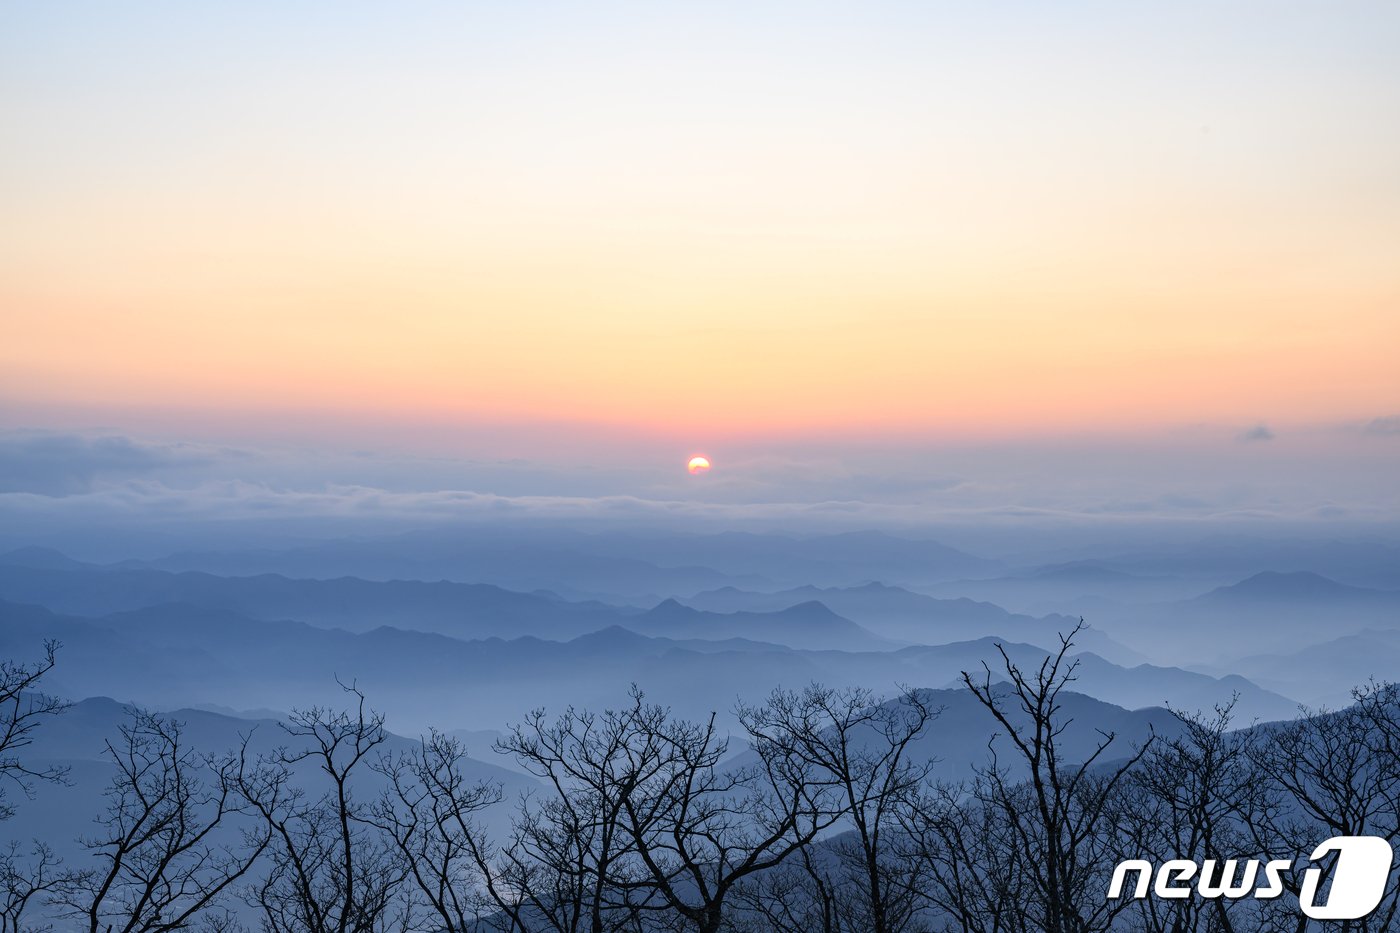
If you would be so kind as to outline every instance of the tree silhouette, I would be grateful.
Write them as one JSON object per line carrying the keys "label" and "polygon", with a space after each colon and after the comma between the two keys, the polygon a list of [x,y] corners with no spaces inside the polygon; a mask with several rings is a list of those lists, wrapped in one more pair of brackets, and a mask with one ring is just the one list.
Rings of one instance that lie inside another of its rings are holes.
{"label": "tree silhouette", "polygon": [[465,933],[486,928],[487,919],[503,906],[485,895],[489,867],[483,869],[484,833],[476,823],[477,814],[501,801],[500,786],[487,782],[468,782],[461,771],[467,750],[459,740],[434,732],[412,753],[382,759],[376,766],[390,784],[372,810],[370,818],[394,845],[419,896],[443,933]]}
{"label": "tree silhouette", "polygon": [[[979,770],[974,795],[979,805],[997,813],[1011,837],[1006,841],[1028,855],[1022,866],[1035,909],[1030,917],[1044,933],[1089,933],[1109,929],[1115,916],[1127,906],[1128,901],[1104,899],[1104,879],[1114,863],[1110,806],[1117,788],[1146,752],[1150,742],[1139,749],[1124,749],[1126,759],[1105,769],[1097,767],[1117,739],[1112,732],[1102,732],[1093,750],[1080,761],[1065,760],[1059,742],[1070,721],[1063,714],[1061,695],[1074,680],[1078,663],[1068,655],[1083,624],[1082,620],[1069,634],[1060,636],[1060,647],[1029,673],[1012,661],[1003,646],[997,645],[1009,689],[994,685],[992,670],[984,661],[981,677],[964,672],[961,681],[994,718],[1000,730],[989,744],[992,761]],[[1002,737],[1012,746],[1013,758],[1029,775],[1025,782],[1017,782],[997,758],[996,743]]]}
{"label": "tree silhouette", "polygon": [[[814,684],[801,691],[776,690],[762,706],[740,708],[740,720],[755,741],[810,769],[814,780],[831,785],[842,823],[850,829],[828,845],[821,859],[804,847],[801,865],[812,902],[821,908],[817,917],[822,931],[869,931],[873,933],[901,933],[913,923],[919,898],[917,865],[891,836],[897,831],[898,811],[923,784],[933,763],[931,759],[911,760],[911,747],[938,713],[919,691],[905,690],[896,700],[885,702],[866,689],[836,689]],[[782,916],[758,902],[757,907],[788,930],[809,929],[812,918],[793,909],[793,881],[768,881],[758,889],[782,908]]]}
{"label": "tree silhouette", "polygon": [[91,933],[167,933],[189,927],[195,920],[221,908],[220,898],[247,873],[268,846],[269,835],[264,828],[240,834],[230,825],[247,810],[236,789],[247,760],[241,752],[219,760],[203,757],[184,743],[181,722],[139,709],[131,711],[131,721],[121,727],[118,740],[106,742],[107,757],[116,769],[96,835],[83,842],[100,866],[73,874],[60,885],[55,900],[66,916],[78,921]]}
{"label": "tree silhouette", "polygon": [[25,797],[32,796],[35,782],[60,782],[67,773],[65,768],[57,766],[37,769],[25,764],[18,753],[33,742],[33,734],[45,718],[61,713],[68,708],[68,703],[38,690],[40,681],[56,664],[57,641],[47,641],[44,646],[44,656],[36,663],[26,664],[7,659],[0,659],[0,822],[14,815],[13,805],[7,801],[8,791],[17,790]]}
{"label": "tree silhouette", "polygon": [[[367,804],[357,795],[357,782],[372,766],[376,751],[386,739],[382,715],[369,710],[364,694],[354,684],[341,686],[354,699],[351,710],[318,707],[294,712],[283,728],[290,742],[262,760],[259,767],[239,774],[239,790],[270,836],[267,867],[248,898],[261,914],[268,933],[377,933],[401,918],[394,915],[398,892],[408,869],[376,827]],[[323,787],[320,794],[309,792],[298,780]]]}

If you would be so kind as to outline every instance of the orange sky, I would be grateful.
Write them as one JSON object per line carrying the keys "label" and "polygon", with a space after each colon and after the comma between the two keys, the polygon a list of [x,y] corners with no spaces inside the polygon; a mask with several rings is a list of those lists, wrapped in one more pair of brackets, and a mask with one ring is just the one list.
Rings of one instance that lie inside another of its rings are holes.
{"label": "orange sky", "polygon": [[[192,409],[209,411],[371,411],[409,420],[583,421],[700,435],[784,433],[1003,434],[1199,423],[1308,423],[1385,416],[1400,408],[1400,135],[1400,81],[1382,40],[1394,10],[1337,24],[1285,3],[1267,26],[1201,5],[1193,15],[1222,18],[1208,39],[1189,16],[1125,12],[1012,30],[989,14],[923,14],[901,5],[792,25],[775,14],[607,6],[586,23],[532,23],[502,12],[388,23],[361,8],[344,23],[260,6],[253,22],[205,23],[188,11],[150,23],[99,7],[93,23],[32,11],[3,31],[5,151],[0,154],[0,315],[0,404],[14,411]],[[299,29],[324,39],[308,51]]]}

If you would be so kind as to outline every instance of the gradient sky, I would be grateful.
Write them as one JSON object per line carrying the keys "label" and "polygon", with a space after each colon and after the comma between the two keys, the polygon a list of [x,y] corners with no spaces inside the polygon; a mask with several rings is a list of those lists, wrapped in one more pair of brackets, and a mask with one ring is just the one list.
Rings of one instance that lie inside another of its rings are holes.
{"label": "gradient sky", "polygon": [[1308,423],[1387,416],[1400,407],[1400,56],[1400,8],[1391,3],[583,4],[52,3],[3,5],[0,278],[0,395],[16,424],[66,416],[106,424],[162,409],[201,419],[330,411],[435,424],[577,422],[678,436],[869,433],[962,436],[1199,423]]}

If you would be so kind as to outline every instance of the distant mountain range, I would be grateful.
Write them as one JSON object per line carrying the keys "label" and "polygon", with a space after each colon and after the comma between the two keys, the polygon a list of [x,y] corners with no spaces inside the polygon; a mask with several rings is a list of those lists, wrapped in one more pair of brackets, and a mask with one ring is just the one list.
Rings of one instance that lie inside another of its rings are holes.
{"label": "distant mountain range", "polygon": [[372,581],[349,577],[333,579],[294,579],[275,574],[225,577],[206,573],[75,565],[39,567],[14,563],[12,555],[0,555],[0,597],[79,615],[97,615],[173,603],[228,610],[257,618],[286,618],[358,631],[388,625],[469,637],[533,634],[545,637],[571,637],[615,623],[633,612],[597,603],[571,603],[556,597],[511,591],[491,584],[409,581]]}
{"label": "distant mountain range", "polygon": [[1134,573],[1190,576],[1203,574],[1241,578],[1268,571],[1288,572],[1306,571],[1353,585],[1388,590],[1400,589],[1400,546],[1392,542],[1364,539],[1342,540],[1338,539],[1292,540],[1287,538],[1218,534],[1194,543],[1190,547],[1128,553],[1115,557],[1109,565]]}
{"label": "distant mountain range", "polygon": [[1242,674],[1290,695],[1309,705],[1338,709],[1350,704],[1352,688],[1373,680],[1396,680],[1400,665],[1400,629],[1365,629],[1356,633],[1315,643],[1299,645],[1278,645],[1276,651],[1241,658],[1232,662],[1232,667]]}
{"label": "distant mountain range", "polygon": [[[529,637],[468,640],[387,627],[356,633],[291,621],[254,620],[230,610],[178,605],[155,606],[94,618],[59,615],[38,607],[0,602],[0,656],[29,656],[45,638],[57,638],[65,644],[51,684],[68,695],[99,692],[156,706],[187,704],[189,696],[232,708],[305,705],[323,701],[335,677],[357,679],[383,707],[418,725],[491,729],[537,705],[601,705],[619,700],[631,682],[689,714],[729,713],[739,697],[754,702],[778,685],[797,687],[813,681],[890,691],[900,684],[941,686],[953,683],[961,670],[977,670],[983,660],[996,662],[994,639],[891,650],[797,649],[755,639],[695,640],[689,637],[715,620],[741,620],[744,614],[712,616],[675,605],[633,620],[648,635],[618,625],[562,642]],[[1122,668],[1087,652],[1081,656],[1077,689],[1132,707],[1169,703],[1190,708],[1224,700],[1237,691],[1251,716],[1279,716],[1292,709],[1292,702],[1237,678],[1218,679],[1172,668]],[[814,603],[765,617],[806,631],[813,619],[840,635],[854,625]],[[1047,651],[1032,645],[1007,642],[1007,650],[1023,665],[1039,664]]]}
{"label": "distant mountain range", "polygon": [[243,576],[276,573],[293,577],[326,579],[353,576],[369,580],[407,579],[488,582],[519,591],[548,589],[570,598],[603,597],[610,600],[651,605],[666,596],[729,585],[768,589],[811,582],[844,586],[876,578],[923,582],[997,573],[1004,565],[936,542],[871,531],[809,536],[728,532],[713,534],[630,534],[493,526],[488,529],[421,530],[382,538],[328,541],[278,550],[186,551],[156,560],[126,562],[130,567]]}
{"label": "distant mountain range", "polygon": [[[1034,617],[968,598],[939,598],[888,583],[755,589],[728,584],[641,607],[512,590],[494,584],[439,581],[292,578],[277,574],[231,577],[202,572],[84,564],[52,551],[30,548],[0,556],[0,592],[9,620],[28,619],[29,644],[18,639],[17,621],[4,636],[22,654],[51,630],[65,631],[71,657],[92,653],[90,667],[56,672],[73,695],[102,691],[164,704],[217,703],[236,708],[278,706],[316,696],[333,677],[351,672],[381,686],[414,721],[435,722],[433,706],[471,698],[446,724],[488,729],[500,724],[491,716],[527,707],[531,696],[610,702],[633,680],[672,694],[687,708],[730,708],[738,695],[750,699],[775,684],[797,685],[815,679],[887,688],[897,682],[945,686],[964,668],[992,655],[994,640],[1042,654],[1078,620],[1061,614]],[[1334,700],[1356,680],[1400,675],[1387,633],[1400,630],[1400,592],[1348,585],[1315,573],[1267,571],[1184,599],[1121,608],[1098,617],[1077,637],[1084,691],[1131,708],[1167,703],[1194,709],[1241,693],[1241,712],[1251,719],[1289,715],[1293,698]],[[1024,571],[1020,578],[1104,583],[1141,577],[1090,560]],[[825,549],[853,547],[852,539],[836,535],[807,547],[800,560],[816,560]],[[1319,651],[1312,668],[1296,653],[1327,638],[1356,638]],[[667,551],[676,560],[715,544],[712,536]],[[740,535],[734,546],[762,549],[773,542]],[[1338,686],[1325,691],[1313,686],[1323,674]],[[37,605],[53,611],[53,619],[37,618]],[[1365,652],[1364,661],[1347,659],[1348,650]]]}
{"label": "distant mountain range", "polygon": [[710,612],[689,607],[669,598],[649,611],[623,622],[624,626],[640,633],[675,639],[757,639],[800,648],[855,651],[894,646],[868,630],[837,614],[821,601],[812,600],[765,612],[738,611]]}
{"label": "distant mountain range", "polygon": [[273,574],[244,577],[221,577],[205,573],[93,567],[79,564],[46,567],[15,565],[0,555],[0,598],[46,606],[62,613],[90,616],[175,604],[232,612],[256,619],[292,619],[320,626],[365,632],[382,626],[439,633],[465,639],[529,636],[564,640],[621,623],[637,630],[680,638],[744,638],[817,648],[869,648],[884,645],[884,640],[819,604],[784,607],[782,612],[726,614],[695,611],[668,599],[648,612],[593,602],[570,602],[553,595],[514,592],[494,585],[412,581],[370,581],[349,577],[329,580],[289,578]]}
{"label": "distant mountain range", "polygon": [[1021,613],[1039,615],[1054,612],[1061,614],[1094,614],[1102,605],[1128,605],[1186,598],[1230,578],[1214,574],[1156,574],[1130,571],[1106,562],[1085,560],[1028,567],[995,576],[947,581],[923,588],[929,594],[941,597],[965,597],[991,601]]}
{"label": "distant mountain range", "polygon": [[[938,644],[990,635],[1047,645],[1054,644],[1057,633],[1070,631],[1079,619],[1057,614],[1038,617],[1012,613],[994,604],[965,598],[940,599],[876,581],[853,587],[827,587],[807,586],[766,593],[727,587],[706,591],[681,600],[690,607],[721,612],[750,611],[772,611],[804,602],[817,601],[885,637],[915,644]],[[1118,661],[1134,663],[1143,659],[1092,626],[1080,634],[1080,647],[1099,652]]]}
{"label": "distant mountain range", "polygon": [[[1219,587],[1194,598],[1139,609],[1136,614],[1143,631],[1132,643],[1145,646],[1149,639],[1159,645],[1157,656],[1166,663],[1209,663],[1234,669],[1234,659],[1280,650],[1291,650],[1335,636],[1352,634],[1368,628],[1385,629],[1400,628],[1400,592],[1349,586],[1318,574],[1303,572],[1261,572],[1231,585]],[[1400,677],[1400,669],[1393,669],[1382,676]]]}
{"label": "distant mountain range", "polygon": [[1400,611],[1400,591],[1381,590],[1347,585],[1312,572],[1302,571],[1284,573],[1266,571],[1254,575],[1234,584],[1217,588],[1193,600],[1197,604],[1229,607],[1243,604],[1276,603],[1282,609],[1319,605],[1355,607],[1373,607],[1383,611]]}

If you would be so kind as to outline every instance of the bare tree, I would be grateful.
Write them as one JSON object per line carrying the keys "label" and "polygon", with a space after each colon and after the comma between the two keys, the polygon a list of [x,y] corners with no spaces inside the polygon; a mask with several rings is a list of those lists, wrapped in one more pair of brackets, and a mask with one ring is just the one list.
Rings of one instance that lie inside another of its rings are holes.
{"label": "bare tree", "polygon": [[[1294,860],[1294,870],[1283,875],[1284,885],[1296,896],[1312,845],[1327,836],[1375,835],[1394,842],[1400,837],[1400,769],[1393,740],[1400,731],[1400,716],[1393,687],[1372,684],[1355,691],[1356,703],[1340,711],[1307,711],[1291,722],[1261,726],[1249,752],[1256,779],[1275,793],[1245,815],[1256,849]],[[1361,932],[1390,929],[1400,914],[1400,881],[1393,872],[1383,900],[1375,912],[1367,918],[1319,926]],[[1286,928],[1289,917],[1274,921],[1278,928]]]}
{"label": "bare tree", "polygon": [[547,929],[562,933],[605,933],[637,929],[642,915],[659,910],[624,818],[630,795],[658,774],[662,758],[661,737],[667,712],[647,702],[634,686],[627,706],[599,714],[570,708],[552,722],[541,709],[533,712],[497,744],[497,751],[514,756],[528,772],[543,781],[548,791],[522,798],[508,844],[490,853],[482,850],[480,865],[493,901],[511,918],[512,930]]}
{"label": "bare tree", "polygon": [[[14,807],[6,798],[14,790],[31,799],[39,782],[63,782],[67,774],[67,767],[55,765],[37,767],[22,760],[19,753],[32,743],[35,731],[46,718],[63,712],[70,705],[40,690],[40,681],[55,666],[58,643],[47,641],[42,659],[30,665],[0,658],[0,823],[14,815]],[[25,926],[24,916],[37,899],[44,896],[66,877],[61,868],[61,862],[47,845],[37,842],[27,852],[15,841],[0,853],[0,933],[18,933],[22,930],[39,930],[47,928]]]}
{"label": "bare tree", "polygon": [[[741,722],[756,741],[809,768],[816,779],[830,783],[840,804],[842,825],[850,830],[825,844],[817,854],[804,848],[801,863],[823,932],[901,933],[913,923],[919,899],[918,862],[890,842],[897,823],[897,812],[925,782],[933,759],[910,760],[911,747],[938,713],[918,691],[906,690],[893,701],[883,702],[866,689],[833,689],[815,683],[800,692],[777,689],[763,706],[739,708]],[[784,929],[809,930],[812,919],[796,909],[790,883],[776,878],[757,887],[768,892],[788,919]]]}
{"label": "bare tree", "polygon": [[50,894],[70,879],[61,861],[47,844],[36,842],[28,852],[24,852],[18,842],[12,842],[6,850],[0,850],[0,933],[44,933],[52,929],[52,924],[32,925],[25,920],[29,907],[38,900]]}
{"label": "bare tree", "polygon": [[220,760],[200,756],[184,744],[180,722],[136,709],[116,740],[106,742],[106,755],[118,771],[107,793],[107,808],[97,821],[101,830],[83,842],[101,866],[72,875],[59,886],[55,899],[62,912],[93,933],[161,933],[183,929],[210,912],[221,909],[220,898],[249,871],[268,845],[268,833],[254,829],[244,832],[234,825],[246,811],[235,789],[246,761],[241,751]]}
{"label": "bare tree", "polygon": [[[1213,884],[1232,884],[1243,880],[1233,877],[1243,859],[1264,854],[1255,850],[1242,815],[1259,811],[1266,803],[1253,761],[1255,734],[1249,731],[1231,731],[1233,700],[1204,715],[1174,711],[1184,731],[1176,737],[1158,737],[1123,786],[1114,808],[1114,822],[1119,828],[1119,859],[1137,859],[1156,852],[1202,864]],[[1191,933],[1197,931],[1232,933],[1241,924],[1249,930],[1258,918],[1247,915],[1252,907],[1237,899],[1196,897],[1163,899],[1154,897],[1133,901],[1134,926],[1149,933]]]}
{"label": "bare tree", "polygon": [[462,772],[467,750],[459,740],[433,732],[414,753],[382,759],[375,767],[389,779],[389,787],[373,808],[372,819],[396,848],[420,897],[426,904],[436,928],[448,933],[463,933],[485,929],[489,915],[501,907],[486,894],[487,871],[483,869],[484,833],[476,822],[476,814],[502,801],[500,784],[489,782],[469,782]]}
{"label": "bare tree", "polygon": [[721,928],[726,900],[742,880],[776,866],[808,844],[837,818],[831,780],[819,781],[814,767],[793,753],[793,741],[780,745],[757,735],[749,765],[725,767],[728,742],[717,734],[714,716],[701,725],[673,718],[667,709],[650,704],[634,686],[627,706],[599,714],[569,710],[552,722],[538,710],[497,746],[515,757],[547,786],[549,792],[523,798],[509,842],[484,854],[480,865],[487,889],[515,930],[546,929],[566,933],[686,928],[711,933]]}
{"label": "bare tree", "polygon": [[1400,771],[1400,684],[1373,680],[1355,688],[1352,692],[1354,702],[1362,716],[1368,721],[1371,731],[1370,747],[1377,753],[1377,761],[1386,771],[1390,780],[1400,779],[1395,772]]}
{"label": "bare tree", "polygon": [[32,795],[35,781],[62,781],[67,769],[56,766],[37,769],[24,763],[17,753],[32,743],[34,732],[44,719],[68,709],[68,703],[39,691],[40,680],[55,666],[58,642],[49,641],[44,644],[44,657],[31,665],[0,658],[0,822],[13,815],[13,806],[6,802],[8,791],[16,789],[26,797]]}
{"label": "bare tree", "polygon": [[[393,911],[395,895],[408,872],[392,845],[384,840],[356,793],[356,783],[372,764],[374,751],[386,740],[382,715],[368,709],[364,694],[353,685],[341,685],[355,700],[351,711],[318,707],[294,712],[283,728],[291,742],[263,760],[259,768],[240,774],[239,791],[263,823],[270,838],[268,867],[248,899],[261,912],[264,926],[271,933],[377,933],[404,919]],[[319,795],[311,795],[297,781],[316,782],[326,789]]]}
{"label": "bare tree", "polygon": [[[1032,915],[1033,891],[1028,862],[1031,855],[1010,823],[1003,819],[994,788],[983,776],[976,776],[969,786],[935,783],[900,809],[900,823],[918,867],[916,876],[923,899],[939,922],[937,928],[971,933],[1030,933],[1037,929]],[[999,789],[1020,798],[1013,804],[1023,809],[1032,806],[1027,786]]]}
{"label": "bare tree", "polygon": [[[997,645],[1010,688],[995,685],[990,667],[984,663],[980,677],[964,672],[961,678],[976,699],[992,714],[1000,730],[991,743],[991,763],[979,771],[979,805],[994,811],[1011,831],[1012,841],[1028,856],[1025,863],[1030,892],[1038,908],[1035,925],[1046,933],[1087,933],[1109,929],[1114,917],[1126,907],[1127,901],[1107,901],[1103,896],[1104,872],[1113,865],[1112,835],[1108,820],[1110,802],[1121,781],[1149,748],[1124,749],[1128,756],[1118,764],[1100,767],[1117,736],[1101,730],[1098,744],[1080,761],[1064,761],[1059,742],[1069,722],[1063,714],[1061,694],[1075,679],[1077,664],[1068,655],[1083,622],[1068,634],[1060,636],[1060,647],[1031,672],[1024,671]],[[1016,770],[1004,768],[998,759],[994,740],[1003,736],[1012,745]],[[1024,783],[1015,776],[1024,772]]]}
{"label": "bare tree", "polygon": [[792,752],[792,741],[773,742],[755,734],[752,752],[757,761],[744,767],[724,765],[729,742],[718,735],[713,714],[703,724],[668,718],[645,727],[639,741],[657,749],[659,756],[624,798],[625,823],[657,897],[686,925],[698,933],[718,933],[724,921],[726,900],[737,885],[751,875],[772,869],[806,847],[845,812],[830,777]]}
{"label": "bare tree", "polygon": [[843,922],[838,903],[839,893],[808,848],[786,863],[745,879],[732,893],[733,909],[727,923],[736,930],[750,933],[837,933]]}

